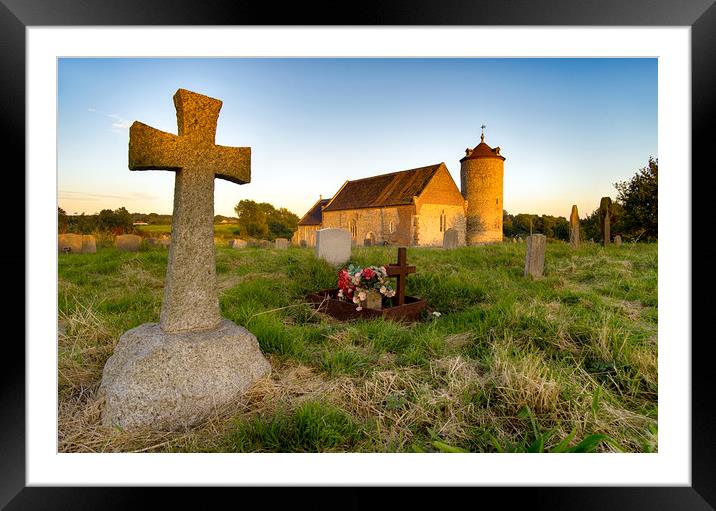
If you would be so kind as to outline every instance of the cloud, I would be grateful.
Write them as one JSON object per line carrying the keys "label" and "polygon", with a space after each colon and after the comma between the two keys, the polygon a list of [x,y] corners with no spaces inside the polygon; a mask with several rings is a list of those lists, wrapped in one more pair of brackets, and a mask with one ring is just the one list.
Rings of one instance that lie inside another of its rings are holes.
{"label": "cloud", "polygon": [[111,113],[107,113],[103,111],[92,108],[88,108],[88,111],[92,113],[96,113],[104,116],[113,120],[114,122],[111,123],[111,126],[115,131],[119,129],[128,129],[133,122],[116,114]]}

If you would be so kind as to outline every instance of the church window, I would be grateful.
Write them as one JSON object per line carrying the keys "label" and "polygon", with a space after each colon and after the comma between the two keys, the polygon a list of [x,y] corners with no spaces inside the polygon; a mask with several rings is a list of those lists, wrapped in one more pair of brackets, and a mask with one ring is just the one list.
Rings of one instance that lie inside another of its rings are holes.
{"label": "church window", "polygon": [[394,221],[392,220],[389,221],[389,226],[388,230],[391,234],[395,232],[395,230]]}
{"label": "church window", "polygon": [[356,238],[357,236],[357,224],[356,220],[352,220],[350,224],[350,229],[352,236],[352,237]]}
{"label": "church window", "polygon": [[447,225],[445,212],[443,209],[440,216],[440,231],[442,232],[446,231],[447,228],[446,223]]}

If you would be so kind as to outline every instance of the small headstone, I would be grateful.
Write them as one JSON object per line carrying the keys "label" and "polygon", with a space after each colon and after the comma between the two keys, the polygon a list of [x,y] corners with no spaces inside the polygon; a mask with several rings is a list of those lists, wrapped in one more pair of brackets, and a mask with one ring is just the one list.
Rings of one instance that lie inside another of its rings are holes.
{"label": "small headstone", "polygon": [[229,247],[236,249],[243,248],[247,247],[247,243],[245,240],[239,239],[231,239],[233,240],[229,240]]}
{"label": "small headstone", "polygon": [[363,246],[372,246],[372,240],[369,238],[365,238],[364,241]]}
{"label": "small headstone", "polygon": [[600,221],[600,232],[603,246],[607,246],[610,242],[611,237],[610,232],[610,223],[611,205],[611,201],[610,197],[603,197],[600,202],[600,211],[599,215]]}
{"label": "small headstone", "polygon": [[618,247],[622,245],[622,240],[620,235],[616,235],[614,238],[614,245]]}
{"label": "small headstone", "polygon": [[517,243],[517,240],[514,236],[512,239],[512,243],[515,244]]}
{"label": "small headstone", "polygon": [[58,237],[58,253],[82,253],[83,243],[83,235],[79,234],[59,234]]}
{"label": "small headstone", "polygon": [[346,230],[335,228],[321,229],[316,231],[316,241],[315,254],[317,258],[321,258],[334,265],[338,265],[346,263],[350,259],[351,253],[351,233]]}
{"label": "small headstone", "polygon": [[305,248],[307,247],[307,243],[306,240],[302,240],[304,239],[300,240],[300,247]]}
{"label": "small headstone", "polygon": [[145,241],[149,247],[159,247],[161,239],[159,238],[153,237],[149,237],[151,238],[146,238]]}
{"label": "small headstone", "polygon": [[459,243],[458,232],[455,228],[449,228],[444,232],[443,241],[443,249],[452,249],[457,248]]}
{"label": "small headstone", "polygon": [[580,223],[577,206],[573,204],[570,216],[569,225],[569,242],[572,248],[578,248],[580,243]]}
{"label": "small headstone", "polygon": [[115,246],[119,251],[138,252],[142,238],[142,237],[137,235],[127,234],[129,235],[122,235],[116,236],[115,241]]}
{"label": "small headstone", "polygon": [[82,235],[82,253],[96,253],[97,249],[96,248],[96,240],[94,236],[90,235]]}
{"label": "small headstone", "polygon": [[260,240],[259,243],[259,247],[263,249],[268,249],[272,248],[272,244],[267,240]]}
{"label": "small headstone", "polygon": [[283,250],[288,249],[288,243],[289,245],[288,239],[284,238],[276,238],[275,241],[275,248],[279,250]]}
{"label": "small headstone", "polygon": [[539,277],[543,276],[546,244],[546,236],[542,234],[534,234],[527,237],[526,252],[524,275],[526,276]]}

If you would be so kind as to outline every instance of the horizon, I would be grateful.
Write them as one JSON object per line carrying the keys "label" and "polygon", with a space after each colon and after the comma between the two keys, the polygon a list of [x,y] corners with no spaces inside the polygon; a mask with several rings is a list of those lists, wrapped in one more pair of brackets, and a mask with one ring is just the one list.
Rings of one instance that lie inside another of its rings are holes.
{"label": "horizon", "polygon": [[444,162],[459,190],[459,159],[480,141],[480,126],[486,123],[485,142],[505,155],[504,210],[511,214],[536,214],[567,218],[574,203],[583,219],[598,207],[601,196],[616,197],[615,182],[628,180],[653,157],[657,159],[657,58],[442,59],[403,58],[337,59],[316,58],[152,59],[60,58],[58,65],[58,205],[68,213],[96,214],[103,209],[125,208],[132,213],[171,215],[174,191],[173,173],[156,171],[130,172],[127,166],[128,127],[136,120],[170,133],[176,133],[176,117],[171,95],[180,87],[223,100],[216,136],[216,144],[252,148],[252,182],[241,186],[215,179],[214,215],[235,216],[234,206],[242,199],[266,202],[302,217],[320,196],[331,198],[344,182]]}

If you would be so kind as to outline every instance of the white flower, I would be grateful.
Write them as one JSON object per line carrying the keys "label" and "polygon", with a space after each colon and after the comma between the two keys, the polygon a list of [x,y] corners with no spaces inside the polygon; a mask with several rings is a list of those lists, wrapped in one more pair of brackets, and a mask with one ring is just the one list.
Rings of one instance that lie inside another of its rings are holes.
{"label": "white flower", "polygon": [[361,301],[365,300],[367,295],[366,296],[366,292],[360,291],[362,292],[359,292],[358,296]]}
{"label": "white flower", "polygon": [[356,311],[361,311],[362,309],[361,305],[360,307],[359,305],[356,309]]}
{"label": "white flower", "polygon": [[339,290],[337,295],[338,295],[339,298],[343,298],[344,297],[343,292],[342,290]]}
{"label": "white flower", "polygon": [[387,289],[385,286],[381,286],[380,288],[380,292],[381,294],[385,294]]}
{"label": "white flower", "polygon": [[354,295],[353,299],[353,303],[354,303],[358,304],[360,301],[357,296]]}
{"label": "white flower", "polygon": [[437,311],[433,311],[435,312],[432,312],[432,315],[436,317],[440,317],[441,315],[441,313]]}

